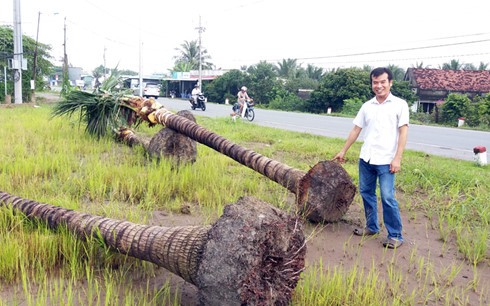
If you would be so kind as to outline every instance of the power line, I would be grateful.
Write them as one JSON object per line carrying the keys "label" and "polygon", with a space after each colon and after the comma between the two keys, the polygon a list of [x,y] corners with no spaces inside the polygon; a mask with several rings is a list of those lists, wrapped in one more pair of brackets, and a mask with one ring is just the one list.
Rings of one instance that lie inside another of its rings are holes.
{"label": "power line", "polygon": [[420,57],[405,58],[387,59],[372,59],[352,61],[330,62],[318,62],[308,63],[316,65],[320,66],[322,65],[337,64],[356,64],[360,63],[379,62],[400,62],[404,61],[423,60],[441,59],[446,58],[455,58],[475,56],[480,56],[489,55],[490,52],[486,52],[482,53],[465,54],[453,55],[430,56]]}
{"label": "power line", "polygon": [[348,57],[368,55],[379,54],[398,52],[407,51],[411,51],[428,49],[446,47],[459,45],[463,45],[479,43],[486,42],[490,41],[490,39],[485,39],[481,40],[472,41],[442,44],[429,46],[415,47],[404,48],[398,49],[384,50],[368,52],[353,53],[341,54],[325,56],[313,57],[297,58],[297,60],[311,60],[320,59],[333,58]]}

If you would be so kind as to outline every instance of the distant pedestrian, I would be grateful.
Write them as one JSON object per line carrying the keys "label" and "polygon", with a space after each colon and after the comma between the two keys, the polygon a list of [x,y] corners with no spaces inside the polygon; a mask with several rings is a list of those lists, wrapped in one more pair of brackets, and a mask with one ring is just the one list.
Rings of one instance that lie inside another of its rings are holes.
{"label": "distant pedestrian", "polygon": [[389,248],[397,248],[403,244],[402,223],[398,203],[395,197],[395,174],[401,170],[401,162],[407,139],[409,120],[409,111],[407,102],[393,95],[390,90],[393,83],[392,73],[388,68],[381,67],[373,70],[370,75],[371,84],[375,97],[363,104],[353,122],[354,126],[340,152],[335,155],[334,160],[344,162],[345,154],[358,137],[363,129],[365,129],[365,138],[360,152],[359,167],[359,187],[364,206],[366,223],[364,228],[354,230],[354,234],[360,236],[374,235],[379,233],[378,206],[376,193],[377,181],[379,181],[384,223],[388,233],[387,239],[383,240],[383,246]]}

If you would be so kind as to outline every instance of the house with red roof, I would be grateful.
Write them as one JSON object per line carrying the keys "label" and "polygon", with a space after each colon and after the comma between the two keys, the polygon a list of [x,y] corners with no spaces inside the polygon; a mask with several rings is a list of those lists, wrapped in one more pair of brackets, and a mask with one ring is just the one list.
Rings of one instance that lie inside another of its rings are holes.
{"label": "house with red roof", "polygon": [[490,71],[486,70],[448,70],[436,69],[414,68],[408,68],[404,78],[404,80],[409,82],[412,89],[419,99],[417,107],[419,111],[431,113],[435,105],[438,101],[442,101],[451,93],[465,94],[472,98],[477,95],[490,93]]}

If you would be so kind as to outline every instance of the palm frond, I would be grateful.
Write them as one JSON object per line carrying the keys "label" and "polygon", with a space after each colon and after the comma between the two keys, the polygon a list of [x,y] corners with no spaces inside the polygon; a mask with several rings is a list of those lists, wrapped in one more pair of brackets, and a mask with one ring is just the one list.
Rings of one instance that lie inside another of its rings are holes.
{"label": "palm frond", "polygon": [[72,91],[67,94],[64,99],[57,103],[53,109],[52,116],[72,116],[78,113],[80,123],[86,123],[86,131],[90,134],[99,138],[105,136],[110,129],[117,125],[116,115],[119,107],[119,104],[115,98],[111,95],[101,95],[89,93],[81,91]]}
{"label": "palm frond", "polygon": [[53,109],[52,116],[68,116],[79,115],[79,123],[86,123],[86,132],[98,138],[105,136],[108,133],[123,126],[131,127],[133,125],[138,126],[141,122],[141,118],[131,109],[121,102],[129,97],[130,90],[123,88],[121,89],[117,87],[121,83],[119,74],[115,72],[108,77],[94,93],[90,93],[77,90],[68,92],[62,101],[57,103]]}

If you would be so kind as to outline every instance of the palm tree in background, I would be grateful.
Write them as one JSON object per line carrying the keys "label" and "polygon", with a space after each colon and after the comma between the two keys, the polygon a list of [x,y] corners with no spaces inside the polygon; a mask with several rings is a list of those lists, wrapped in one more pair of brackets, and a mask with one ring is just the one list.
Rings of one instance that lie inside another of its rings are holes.
{"label": "palm tree in background", "polygon": [[391,64],[386,67],[391,70],[393,75],[393,79],[397,81],[403,81],[405,74],[405,70],[398,66],[393,64]]}
{"label": "palm tree in background", "polygon": [[468,64],[464,64],[462,68],[464,70],[471,70],[475,71],[479,69],[475,66],[475,65],[471,63],[466,63]]}
{"label": "palm tree in background", "polygon": [[374,68],[369,65],[363,65],[363,67],[361,69],[364,71],[371,72],[373,69]]}
{"label": "palm tree in background", "polygon": [[[199,46],[197,40],[189,41],[185,40],[183,44],[180,45],[180,48],[176,48],[174,49],[180,53],[176,56],[174,56],[175,64],[173,71],[187,71],[185,70],[180,70],[174,69],[177,68],[183,68],[188,69],[188,67],[192,67],[188,71],[193,70],[197,70],[199,67]],[[209,61],[211,58],[206,49],[203,48],[201,52],[202,68],[205,69],[213,69],[213,64]],[[181,63],[185,63],[185,66],[181,66]]]}
{"label": "palm tree in background", "polygon": [[484,70],[488,70],[489,66],[489,63],[480,62],[478,69],[478,70],[482,71]]}
{"label": "palm tree in background", "polygon": [[424,66],[423,60],[422,62],[418,63],[420,62],[416,62],[416,63],[412,65],[412,68],[426,69],[430,68],[430,65],[426,65]]}
{"label": "palm tree in background", "polygon": [[94,77],[95,83],[95,88],[98,88],[101,84],[101,82],[100,77],[101,79],[104,75],[105,77],[105,68],[101,65],[97,67],[92,71],[92,76]]}
{"label": "palm tree in background", "polygon": [[478,66],[475,65],[471,63],[464,64],[466,63],[460,63],[459,60],[454,59],[449,62],[450,63],[445,63],[442,65],[442,69],[447,70],[469,70],[480,71],[487,70],[489,65],[488,63],[480,62]]}
{"label": "palm tree in background", "polygon": [[295,77],[296,76],[296,72],[300,67],[301,66],[297,64],[297,59],[283,59],[282,62],[278,62],[276,68],[276,70],[279,76],[283,78],[290,79]]}
{"label": "palm tree in background", "polygon": [[194,69],[196,69],[192,63],[188,62],[180,61],[181,62],[176,62],[173,68],[168,70],[173,71],[184,72],[188,72]]}
{"label": "palm tree in background", "polygon": [[459,62],[459,60],[453,59],[448,63],[444,63],[441,68],[441,69],[446,70],[461,70],[464,66],[464,64]]}
{"label": "palm tree in background", "polygon": [[323,69],[319,67],[317,67],[309,63],[306,69],[306,73],[307,77],[311,79],[318,80],[318,81],[322,78],[323,74]]}

